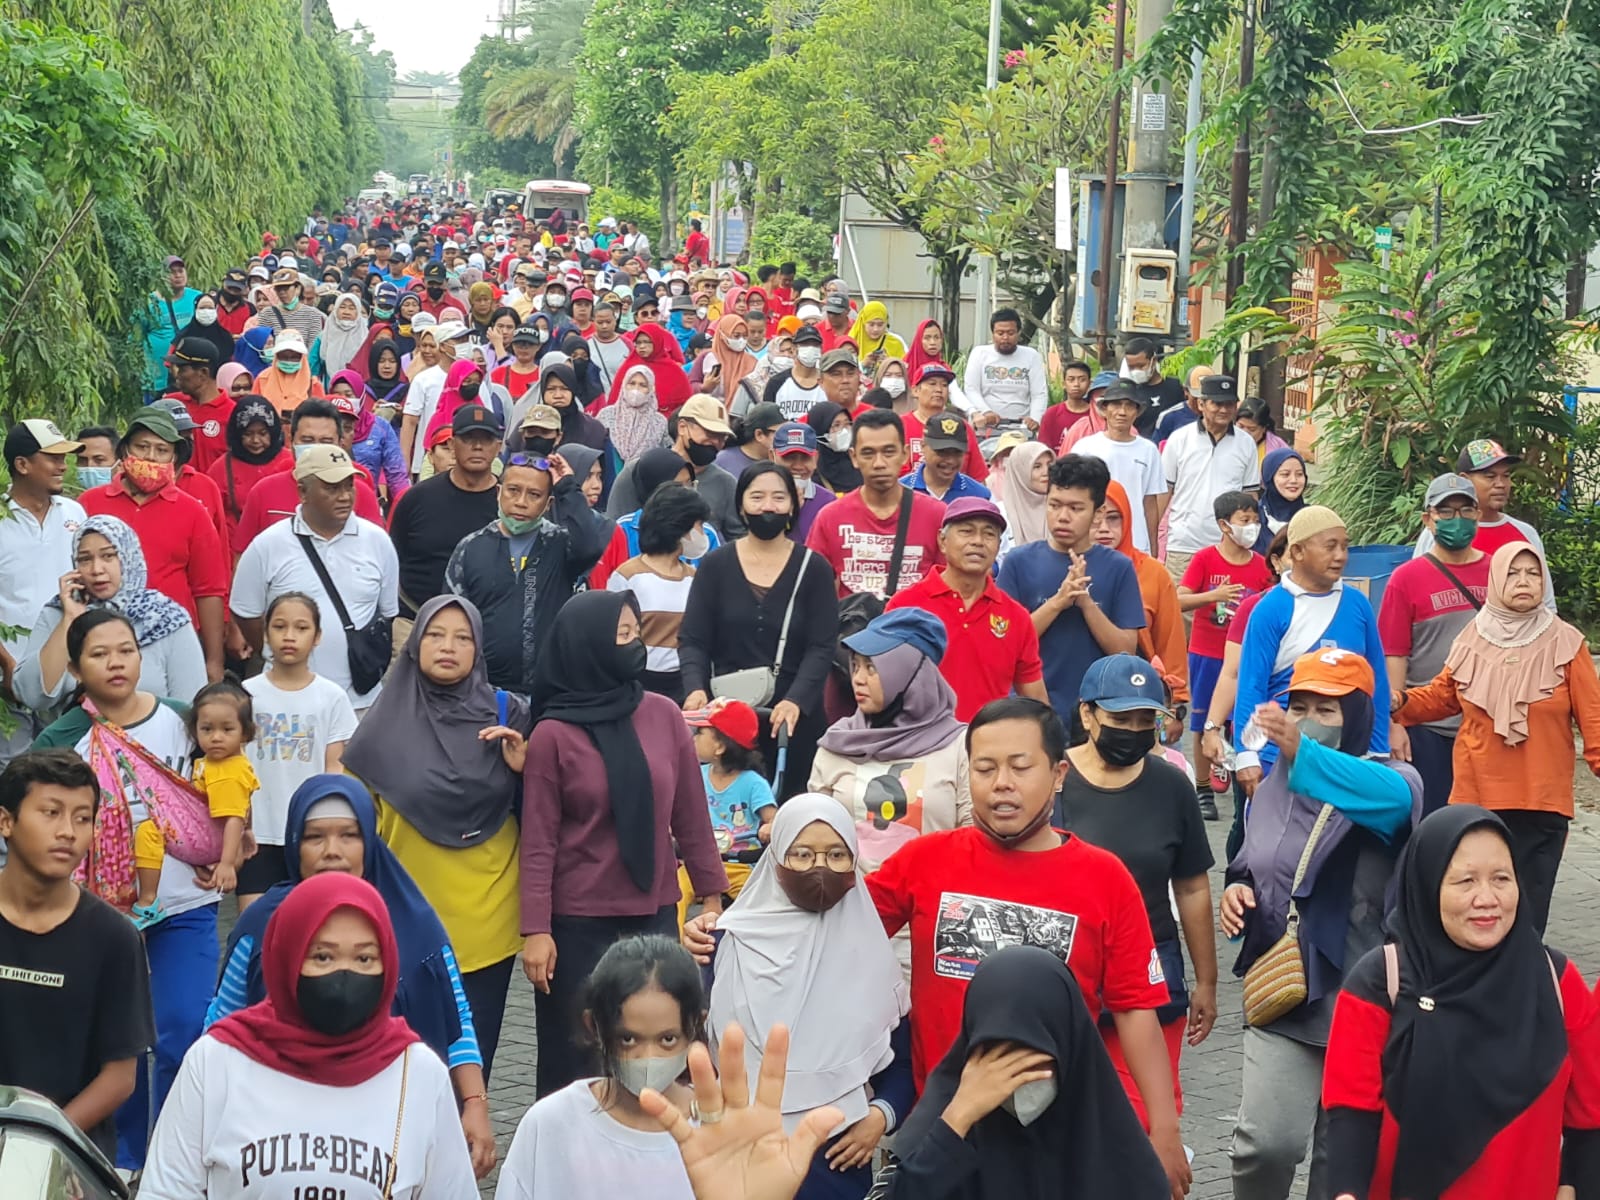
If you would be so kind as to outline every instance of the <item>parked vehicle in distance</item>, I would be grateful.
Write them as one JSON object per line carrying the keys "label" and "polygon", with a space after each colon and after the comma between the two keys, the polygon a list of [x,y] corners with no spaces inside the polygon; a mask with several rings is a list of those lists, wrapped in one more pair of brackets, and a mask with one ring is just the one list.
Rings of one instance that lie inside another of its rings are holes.
{"label": "parked vehicle in distance", "polygon": [[548,219],[552,212],[559,208],[570,222],[587,223],[589,199],[593,190],[589,185],[577,181],[561,180],[531,180],[525,186],[522,198],[522,210],[525,218],[536,220]]}

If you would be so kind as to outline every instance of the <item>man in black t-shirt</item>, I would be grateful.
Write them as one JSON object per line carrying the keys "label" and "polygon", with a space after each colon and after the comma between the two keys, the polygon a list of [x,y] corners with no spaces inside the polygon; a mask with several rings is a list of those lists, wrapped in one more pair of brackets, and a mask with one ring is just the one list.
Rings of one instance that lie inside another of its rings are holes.
{"label": "man in black t-shirt", "polygon": [[1153,438],[1154,430],[1161,416],[1169,410],[1186,404],[1186,396],[1180,380],[1163,376],[1160,369],[1157,346],[1152,339],[1140,336],[1132,338],[1125,344],[1121,376],[1133,385],[1145,406],[1135,422],[1136,432],[1145,438]]}
{"label": "man in black t-shirt", "polygon": [[142,940],[126,916],[79,887],[71,876],[90,848],[101,790],[93,772],[74,751],[63,749],[32,752],[15,757],[0,776],[0,833],[10,852],[0,875],[0,1010],[6,1026],[0,1040],[0,1081],[29,1088],[48,1097],[114,1161],[116,1153],[114,1110],[134,1092],[137,1071],[154,1037],[148,969]]}

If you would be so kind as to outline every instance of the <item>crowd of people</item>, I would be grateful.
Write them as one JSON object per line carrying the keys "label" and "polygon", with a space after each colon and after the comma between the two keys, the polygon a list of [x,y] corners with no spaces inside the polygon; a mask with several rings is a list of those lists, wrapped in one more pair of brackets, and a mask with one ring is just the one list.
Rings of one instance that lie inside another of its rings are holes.
{"label": "crowd of people", "polygon": [[[788,1200],[1183,1197],[1192,1179],[1181,1129],[1185,1053],[1238,1013],[1218,1012],[1219,926],[1244,989],[1242,1085],[1230,1157],[1237,1200],[1286,1200],[1308,1151],[1312,1200],[1470,1200],[1600,1194],[1600,1009],[1576,964],[1542,942],[1572,814],[1577,753],[1600,774],[1600,681],[1581,633],[1560,618],[1538,532],[1507,513],[1517,455],[1477,439],[1427,488],[1415,551],[1371,603],[1340,514],[1313,502],[1306,458],[1275,435],[1270,409],[1209,366],[1167,377],[1155,342],[1130,338],[1115,364],[1047,363],[1004,307],[960,369],[936,320],[900,337],[885,306],[777,266],[715,266],[697,224],[674,259],[619,224],[416,198],[321,215],[200,291],[177,256],[145,313],[146,402],[127,422],[63,432],[45,411],[7,431],[8,519],[0,522],[0,674],[6,718],[0,778],[0,1080],[41,1091],[152,1199],[470,1197],[497,1164],[499,1196]],[[537,1090],[508,1147],[497,1147],[487,1103],[505,1012],[533,992]],[[1207,826],[1231,808],[1221,897]]]}

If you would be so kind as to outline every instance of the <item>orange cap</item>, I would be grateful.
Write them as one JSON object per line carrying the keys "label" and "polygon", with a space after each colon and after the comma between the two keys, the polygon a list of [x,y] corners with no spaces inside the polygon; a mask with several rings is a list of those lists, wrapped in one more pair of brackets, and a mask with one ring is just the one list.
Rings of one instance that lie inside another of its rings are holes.
{"label": "orange cap", "polygon": [[1374,672],[1368,661],[1359,653],[1341,648],[1326,648],[1307,653],[1296,660],[1288,688],[1289,692],[1303,691],[1325,696],[1340,696],[1359,691],[1371,697],[1375,690]]}

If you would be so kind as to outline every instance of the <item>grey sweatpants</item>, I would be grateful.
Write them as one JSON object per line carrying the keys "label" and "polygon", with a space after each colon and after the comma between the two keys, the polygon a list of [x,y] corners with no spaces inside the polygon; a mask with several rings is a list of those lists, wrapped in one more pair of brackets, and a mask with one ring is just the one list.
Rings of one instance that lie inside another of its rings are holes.
{"label": "grey sweatpants", "polygon": [[1309,1140],[1313,1143],[1307,1200],[1332,1200],[1327,1190],[1326,1118],[1319,1104],[1325,1051],[1264,1029],[1245,1029],[1242,1096],[1231,1148],[1233,1200],[1287,1200]]}

